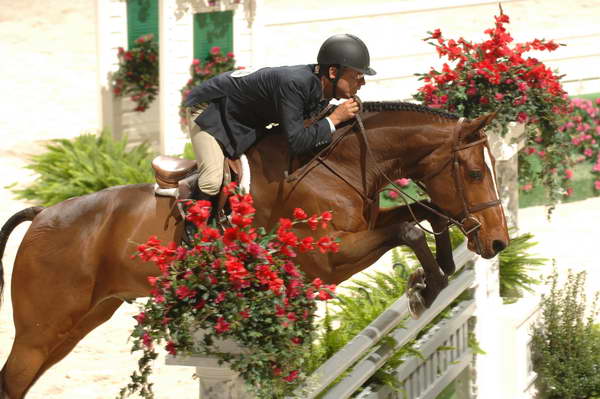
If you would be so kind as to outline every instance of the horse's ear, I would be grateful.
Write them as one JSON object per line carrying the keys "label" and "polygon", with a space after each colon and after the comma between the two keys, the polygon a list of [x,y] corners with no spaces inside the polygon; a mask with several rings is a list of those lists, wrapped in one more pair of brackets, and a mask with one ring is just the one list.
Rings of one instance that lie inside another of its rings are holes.
{"label": "horse's ear", "polygon": [[487,125],[496,118],[497,114],[498,114],[499,110],[497,110],[495,111],[490,113],[486,115],[485,114],[486,120],[486,125]]}
{"label": "horse's ear", "polygon": [[492,113],[477,117],[476,119],[470,121],[466,124],[464,129],[462,135],[464,141],[469,142],[476,140],[480,137],[480,131],[495,117],[496,113]]}

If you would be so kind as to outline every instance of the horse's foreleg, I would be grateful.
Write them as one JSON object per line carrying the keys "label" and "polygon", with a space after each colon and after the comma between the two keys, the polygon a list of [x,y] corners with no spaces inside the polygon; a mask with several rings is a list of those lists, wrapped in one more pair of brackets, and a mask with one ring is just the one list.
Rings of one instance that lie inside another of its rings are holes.
{"label": "horse's foreleg", "polygon": [[452,275],[457,270],[454,262],[453,253],[448,225],[446,220],[434,214],[427,218],[434,232],[439,233],[435,235],[436,251],[436,258],[437,262],[446,275]]}
{"label": "horse's foreleg", "polygon": [[422,267],[412,274],[408,283],[407,295],[409,299],[410,309],[413,317],[418,318],[427,307],[428,309],[439,294],[448,284],[448,279],[439,266],[427,244],[424,233],[421,229],[416,228],[412,222],[406,222],[401,225],[400,234],[401,238],[412,250],[416,256]]}
{"label": "horse's foreleg", "polygon": [[[437,262],[446,275],[452,275],[455,271],[455,266],[452,254],[452,249],[447,220],[424,207],[416,205],[411,205],[412,212],[406,205],[382,209],[378,215],[377,226],[382,226],[405,221],[411,221],[420,222],[424,220],[428,221],[433,231],[440,234],[435,234],[436,252],[436,258]],[[425,204],[431,207],[435,207],[434,205],[426,201]]]}

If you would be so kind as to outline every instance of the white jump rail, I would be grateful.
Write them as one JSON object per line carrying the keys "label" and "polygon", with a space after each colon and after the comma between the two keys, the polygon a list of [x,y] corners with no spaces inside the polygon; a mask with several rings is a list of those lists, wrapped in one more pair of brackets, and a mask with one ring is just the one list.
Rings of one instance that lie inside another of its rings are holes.
{"label": "white jump rail", "polygon": [[[349,397],[370,377],[401,347],[411,340],[446,307],[463,292],[474,284],[475,278],[474,270],[466,270],[452,280],[447,288],[443,290],[429,309],[423,314],[419,320],[409,320],[404,328],[398,330],[391,334],[395,341],[395,345],[385,344],[380,345],[370,354],[356,364],[376,344],[409,317],[408,308],[408,300],[405,294],[401,297],[345,346],[315,371],[309,379],[309,384],[298,388],[294,393],[294,397],[300,397],[308,399],[314,398],[321,393],[338,377],[352,367],[352,371],[345,378],[334,386],[324,395],[322,399],[344,399]],[[464,243],[454,251],[453,256],[458,271],[468,263],[476,259],[476,255],[470,252]]]}
{"label": "white jump rail", "polygon": [[[413,356],[404,358],[402,363],[396,370],[395,375],[404,387],[404,392],[396,392],[387,386],[368,386],[362,393],[358,395],[356,399],[390,399],[399,397],[413,399],[434,399],[471,363],[473,353],[469,347],[469,319],[473,316],[476,305],[474,300],[470,300],[461,303],[453,309],[450,316],[437,324],[415,344],[414,348],[419,351],[424,359]],[[444,350],[438,350],[441,346]]]}

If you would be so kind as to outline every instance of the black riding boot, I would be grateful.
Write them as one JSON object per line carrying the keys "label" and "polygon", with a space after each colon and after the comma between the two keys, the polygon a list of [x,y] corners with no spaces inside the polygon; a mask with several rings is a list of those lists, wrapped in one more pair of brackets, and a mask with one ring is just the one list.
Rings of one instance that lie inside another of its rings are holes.
{"label": "black riding boot", "polygon": [[[197,200],[205,200],[211,202],[212,210],[209,219],[212,218],[215,213],[216,202],[219,195],[208,195],[200,190],[197,183],[198,175],[196,174],[180,180],[178,189],[179,191],[178,200],[184,200],[188,199]],[[180,203],[183,210],[182,215],[184,219],[184,229],[182,239],[185,244],[189,247],[193,246],[194,237],[198,230],[195,224],[185,218],[186,213],[185,209],[185,205]]]}

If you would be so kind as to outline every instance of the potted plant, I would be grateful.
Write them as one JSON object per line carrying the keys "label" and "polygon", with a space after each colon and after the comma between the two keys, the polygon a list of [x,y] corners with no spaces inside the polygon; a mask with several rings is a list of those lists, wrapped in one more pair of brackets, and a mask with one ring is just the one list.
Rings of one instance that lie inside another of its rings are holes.
{"label": "potted plant", "polygon": [[[198,355],[215,358],[226,363],[246,381],[248,389],[261,398],[283,397],[306,377],[302,370],[310,354],[315,332],[313,324],[318,301],[332,299],[335,285],[326,285],[318,278],[310,282],[293,261],[297,251],[337,252],[339,243],[324,234],[318,240],[309,235],[300,238],[291,230],[295,224],[306,224],[310,229],[325,228],[333,216],[329,212],[308,216],[300,207],[295,210],[293,219],[282,218],[276,228],[270,232],[252,226],[255,211],[252,198],[249,194],[244,195],[236,191],[230,198],[232,226],[222,232],[206,224],[210,213],[210,203],[206,201],[188,202],[188,218],[198,226],[194,247],[189,249],[173,244],[163,246],[154,236],[138,247],[137,256],[146,261],[154,262],[160,272],[158,277],[150,277],[151,296],[136,317],[137,325],[132,334],[134,351],[143,351],[138,370],[132,376],[132,382],[121,391],[121,398],[137,391],[144,398],[153,398],[149,377],[152,371],[151,362],[157,357],[156,346],[160,344],[172,355]],[[228,340],[234,341],[237,347],[230,351],[224,349]],[[228,190],[236,189],[233,183]]]}
{"label": "potted plant", "polygon": [[542,169],[535,171],[526,161],[519,164],[519,176],[531,182],[542,182],[548,190],[550,203],[554,204],[565,194],[564,185],[566,180],[563,171],[568,166],[565,162],[569,155],[568,140],[558,129],[561,125],[568,108],[568,99],[558,76],[539,60],[524,54],[530,51],[554,51],[560,46],[553,41],[535,39],[524,43],[514,43],[512,37],[505,27],[509,22],[509,16],[503,13],[501,9],[493,27],[484,31],[488,38],[479,43],[463,39],[446,39],[440,29],[433,30],[424,40],[435,47],[439,56],[448,60],[440,70],[432,68],[429,72],[417,74],[424,83],[413,97],[431,107],[440,108],[470,119],[485,113],[497,112],[492,127],[505,137],[510,121],[525,124],[525,145],[535,143],[545,148]]}
{"label": "potted plant", "polygon": [[155,98],[158,92],[159,79],[158,75],[159,71],[158,64],[158,47],[151,33],[140,37],[136,39],[133,48],[126,51],[120,46],[118,50],[119,68],[112,76],[113,94],[118,97],[122,97],[129,96],[132,101],[137,104],[134,110],[138,112],[144,112]]}
{"label": "potted plant", "polygon": [[[190,67],[190,78],[181,90],[182,98],[179,111],[180,119],[180,123],[183,130],[186,130],[186,124],[187,124],[184,104],[189,94],[194,87],[207,80],[221,73],[235,69],[235,59],[234,54],[230,52],[223,54],[222,49],[218,46],[212,47],[206,60],[194,59]],[[243,67],[239,67],[236,69],[243,69]]]}

